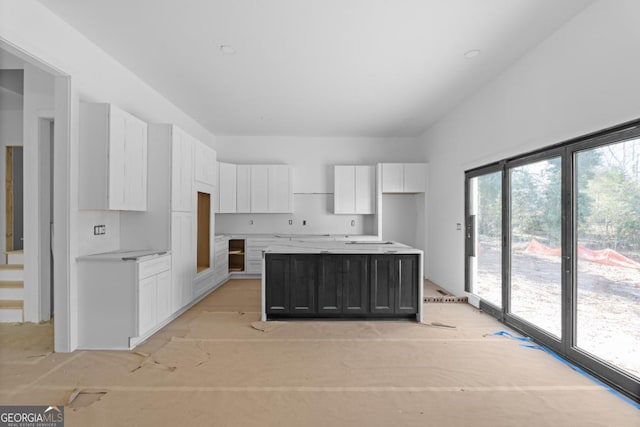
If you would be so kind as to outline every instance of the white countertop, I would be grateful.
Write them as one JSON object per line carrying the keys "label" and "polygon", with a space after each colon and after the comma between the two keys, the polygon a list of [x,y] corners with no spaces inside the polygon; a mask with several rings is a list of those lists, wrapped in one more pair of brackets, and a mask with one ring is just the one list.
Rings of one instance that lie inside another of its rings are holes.
{"label": "white countertop", "polygon": [[299,240],[343,240],[366,241],[379,240],[378,236],[374,235],[351,234],[287,234],[283,233],[265,234],[253,234],[231,233],[229,234],[217,234],[214,238],[265,238]]}
{"label": "white countertop", "polygon": [[381,241],[361,242],[354,243],[345,241],[287,241],[266,247],[265,253],[296,254],[319,254],[323,253],[344,254],[421,254],[422,251],[397,242],[392,242],[386,243]]}
{"label": "white countertop", "polygon": [[79,261],[137,261],[135,262],[143,261],[171,253],[166,250],[159,250],[147,249],[145,250],[121,250],[110,252],[95,254],[81,256],[76,258]]}

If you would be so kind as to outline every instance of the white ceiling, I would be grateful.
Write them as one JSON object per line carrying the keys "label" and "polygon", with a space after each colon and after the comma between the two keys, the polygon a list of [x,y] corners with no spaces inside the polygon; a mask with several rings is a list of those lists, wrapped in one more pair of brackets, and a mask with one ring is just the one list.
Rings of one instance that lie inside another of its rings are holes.
{"label": "white ceiling", "polygon": [[[39,0],[44,4],[214,133],[225,135],[372,136],[417,136],[462,100],[547,37],[593,0],[163,0]],[[218,48],[223,44],[232,46],[237,53],[225,56]],[[482,53],[473,59],[464,58],[464,52],[478,48]]]}

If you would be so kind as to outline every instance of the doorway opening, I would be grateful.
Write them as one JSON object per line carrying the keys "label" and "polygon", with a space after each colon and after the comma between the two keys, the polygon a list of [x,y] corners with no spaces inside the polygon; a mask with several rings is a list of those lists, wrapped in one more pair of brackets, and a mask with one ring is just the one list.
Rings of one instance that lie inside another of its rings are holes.
{"label": "doorway opening", "polygon": [[23,249],[24,224],[23,221],[23,200],[24,196],[23,191],[23,146],[6,146],[6,176],[5,180],[6,190],[6,229],[5,233],[6,237],[6,249],[7,255],[22,253]]}

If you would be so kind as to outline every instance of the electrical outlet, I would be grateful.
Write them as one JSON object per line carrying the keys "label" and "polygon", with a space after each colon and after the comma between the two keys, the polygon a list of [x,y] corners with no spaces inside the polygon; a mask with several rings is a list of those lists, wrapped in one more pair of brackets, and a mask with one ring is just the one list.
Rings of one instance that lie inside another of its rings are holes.
{"label": "electrical outlet", "polygon": [[351,220],[350,224],[353,228],[354,227],[356,223],[355,220]]}
{"label": "electrical outlet", "polygon": [[306,226],[307,225],[307,221],[305,220],[303,220],[302,223],[303,226]]}
{"label": "electrical outlet", "polygon": [[288,220],[288,224],[291,225],[293,224],[293,220],[289,219],[291,220]]}
{"label": "electrical outlet", "polygon": [[96,235],[100,235],[100,227],[99,225],[95,225],[93,228],[93,234]]}
{"label": "electrical outlet", "polygon": [[106,225],[95,225],[93,229],[94,236],[95,235],[102,235],[106,234]]}
{"label": "electrical outlet", "polygon": [[461,224],[462,223],[456,223],[456,230],[460,230],[462,229]]}

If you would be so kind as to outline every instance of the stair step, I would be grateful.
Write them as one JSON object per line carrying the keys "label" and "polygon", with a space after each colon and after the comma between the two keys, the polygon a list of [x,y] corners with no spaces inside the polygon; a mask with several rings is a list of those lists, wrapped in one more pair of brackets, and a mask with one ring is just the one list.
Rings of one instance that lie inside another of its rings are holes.
{"label": "stair step", "polygon": [[15,251],[7,251],[6,254],[6,263],[9,264],[24,264],[24,251],[22,250],[19,250]]}
{"label": "stair step", "polygon": [[0,289],[5,288],[24,288],[24,282],[22,281],[14,281],[0,280]]}
{"label": "stair step", "polygon": [[24,265],[22,264],[0,264],[0,270],[22,270],[24,269]]}
{"label": "stair step", "polygon": [[19,323],[24,322],[23,300],[0,300],[0,323]]}
{"label": "stair step", "polygon": [[0,281],[24,281],[24,265],[8,264],[9,265],[4,265],[0,265]]}
{"label": "stair step", "polygon": [[23,309],[24,304],[22,300],[0,300],[0,309]]}

